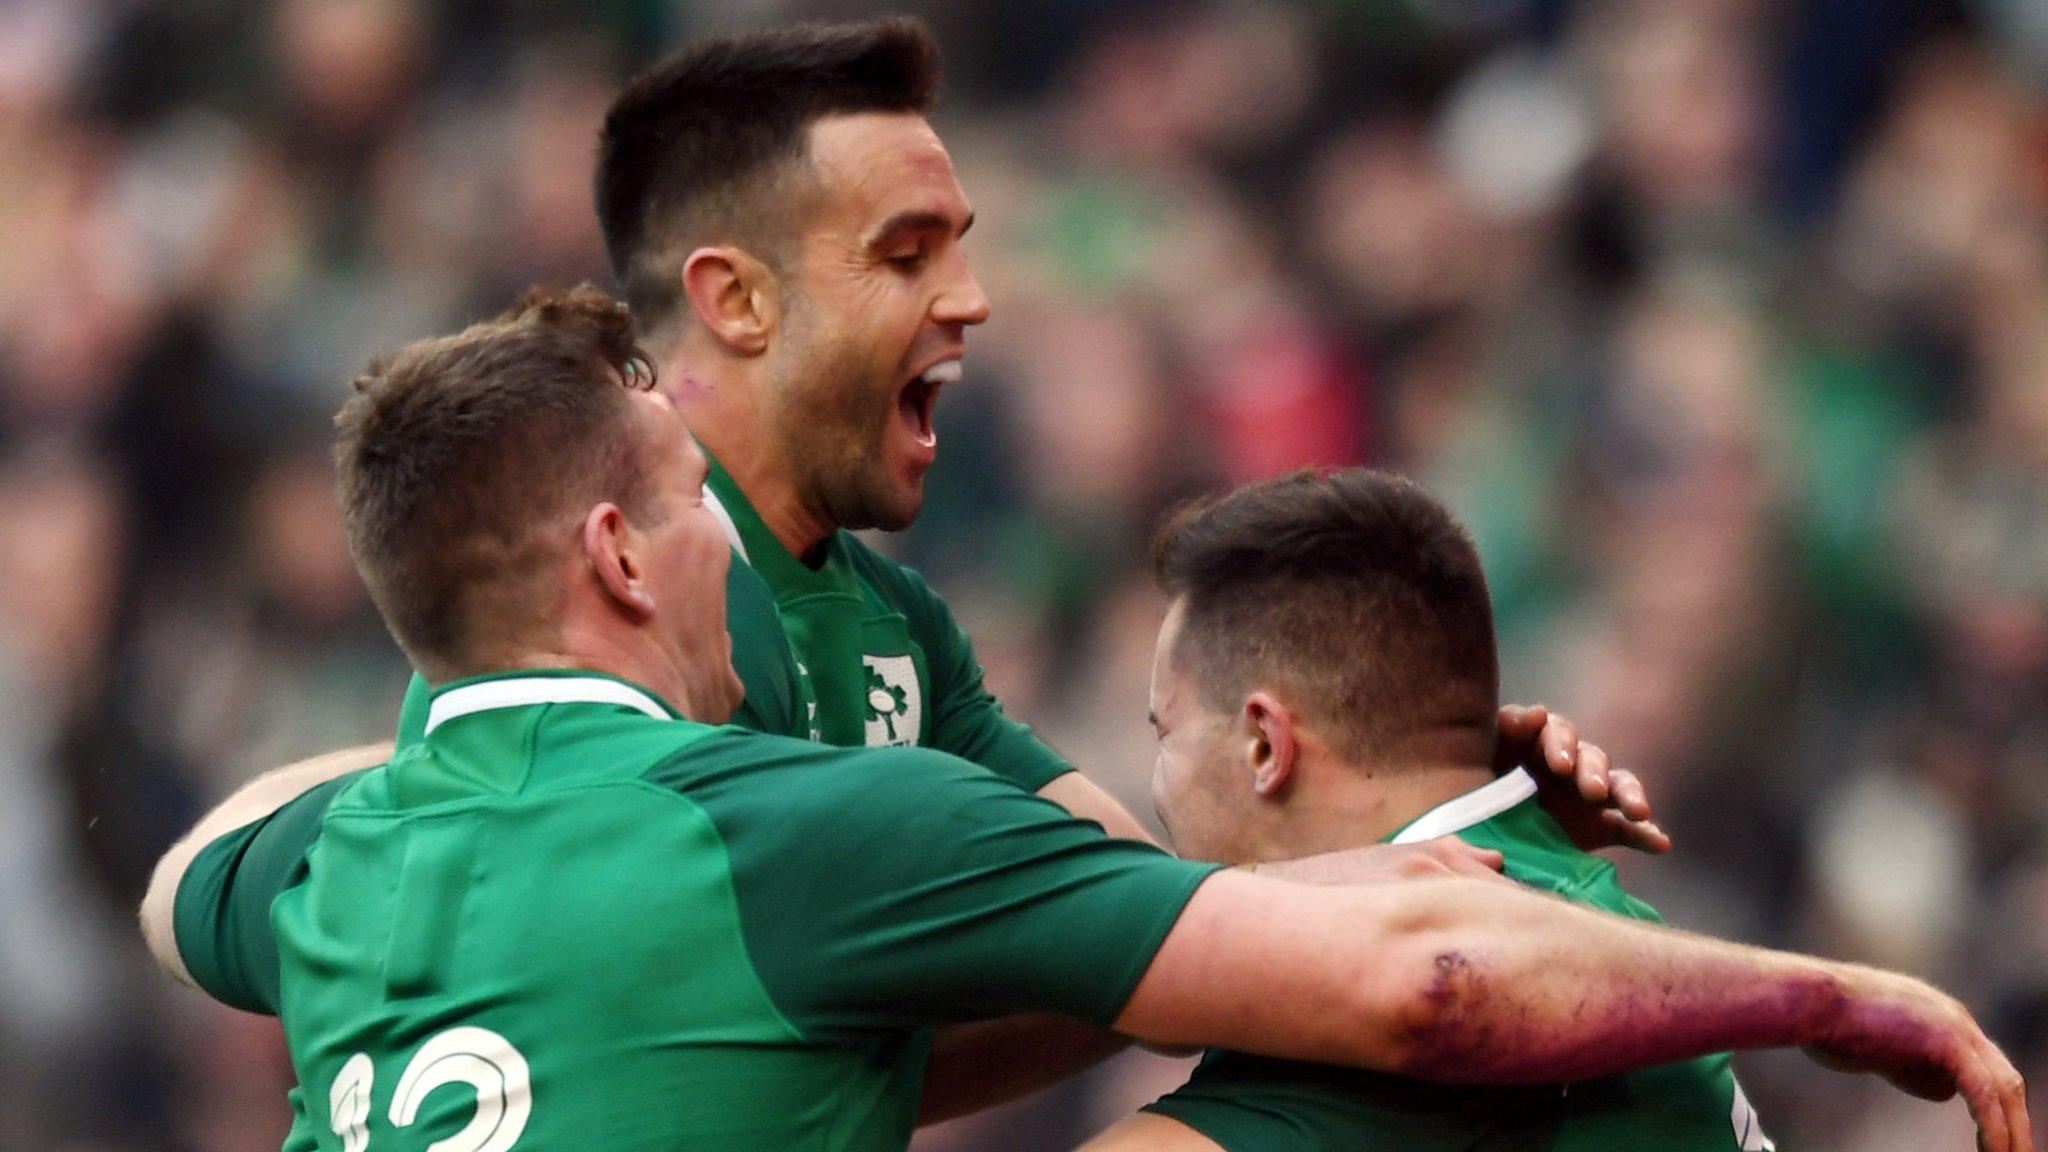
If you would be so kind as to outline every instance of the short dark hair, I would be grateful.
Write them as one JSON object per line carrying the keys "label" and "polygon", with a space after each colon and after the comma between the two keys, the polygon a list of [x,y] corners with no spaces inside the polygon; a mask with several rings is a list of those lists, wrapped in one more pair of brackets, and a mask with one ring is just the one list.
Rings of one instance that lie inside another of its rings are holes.
{"label": "short dark hair", "polygon": [[1170,515],[1154,538],[1153,565],[1162,589],[1187,603],[1182,629],[1168,660],[1187,673],[1210,707],[1233,709],[1261,683],[1277,688],[1348,758],[1369,764],[1429,755],[1446,759],[1491,758],[1499,679],[1493,617],[1481,563],[1471,539],[1442,505],[1405,477],[1369,469],[1297,472],[1184,506]]}
{"label": "short dark hair", "polygon": [[356,393],[335,417],[341,502],[350,551],[399,646],[430,676],[482,671],[495,646],[552,625],[560,594],[550,569],[573,539],[574,525],[596,502],[613,501],[631,517],[647,517],[653,510],[641,464],[641,435],[624,387],[652,387],[654,370],[633,340],[632,315],[605,292],[587,285],[565,292],[534,290],[502,315],[453,335],[419,341],[376,363],[355,382]]}
{"label": "short dark hair", "polygon": [[937,98],[939,50],[928,28],[913,18],[897,17],[858,24],[810,24],[705,39],[668,56],[633,81],[607,112],[600,141],[595,188],[597,209],[611,263],[629,304],[645,330],[657,331],[680,312],[681,284],[675,258],[707,243],[742,243],[764,259],[775,260],[799,193],[783,183],[805,153],[809,124],[828,114],[867,112],[927,112]]}

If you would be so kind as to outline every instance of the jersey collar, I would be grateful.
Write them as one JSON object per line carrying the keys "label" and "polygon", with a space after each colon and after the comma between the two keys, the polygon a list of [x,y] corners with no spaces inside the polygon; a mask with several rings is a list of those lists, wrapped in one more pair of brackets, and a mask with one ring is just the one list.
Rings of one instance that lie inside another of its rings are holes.
{"label": "jersey collar", "polygon": [[1412,844],[1459,833],[1509,811],[1537,794],[1537,784],[1525,769],[1517,768],[1484,786],[1459,796],[1426,812],[1396,833],[1388,842],[1394,844]]}
{"label": "jersey collar", "polygon": [[617,678],[589,672],[562,670],[540,674],[515,673],[459,682],[437,692],[432,698],[423,734],[432,734],[439,726],[460,717],[492,710],[550,704],[588,703],[626,706],[658,720],[681,719],[680,715],[650,692]]}
{"label": "jersey collar", "polygon": [[703,490],[703,501],[719,522],[733,550],[744,563],[752,564],[748,550],[732,514],[725,505],[711,485],[706,484]]}
{"label": "jersey collar", "polygon": [[770,530],[744,492],[715,456],[704,450],[709,467],[705,490],[707,504],[719,519],[737,556],[760,574],[779,600],[809,594],[857,591],[857,580],[837,529],[825,538],[822,564],[814,569],[792,554]]}

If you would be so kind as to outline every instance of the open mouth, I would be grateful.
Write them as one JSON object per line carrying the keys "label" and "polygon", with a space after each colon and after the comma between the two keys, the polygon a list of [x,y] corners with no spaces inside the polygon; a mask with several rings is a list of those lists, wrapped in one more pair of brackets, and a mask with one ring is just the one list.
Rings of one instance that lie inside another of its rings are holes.
{"label": "open mouth", "polygon": [[898,399],[898,416],[915,442],[929,449],[937,444],[932,419],[940,391],[946,384],[957,383],[962,377],[961,361],[953,360],[933,365],[903,387]]}

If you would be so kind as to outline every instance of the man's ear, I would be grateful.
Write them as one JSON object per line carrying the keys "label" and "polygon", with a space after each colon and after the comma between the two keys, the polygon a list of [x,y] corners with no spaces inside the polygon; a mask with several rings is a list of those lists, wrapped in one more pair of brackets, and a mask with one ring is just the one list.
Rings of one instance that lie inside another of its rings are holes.
{"label": "man's ear", "polygon": [[736,353],[749,356],[762,354],[779,320],[779,285],[767,264],[737,247],[702,247],[692,252],[683,265],[683,287],[697,318],[719,343]]}
{"label": "man's ear", "polygon": [[653,615],[657,606],[652,592],[645,584],[642,571],[635,555],[636,541],[621,509],[613,503],[603,502],[591,508],[582,524],[582,549],[601,587],[621,611],[636,619],[643,620]]}
{"label": "man's ear", "polygon": [[1243,717],[1249,733],[1246,755],[1254,792],[1264,798],[1277,797],[1288,784],[1298,763],[1300,750],[1295,717],[1286,705],[1267,691],[1259,690],[1247,697],[1243,706]]}

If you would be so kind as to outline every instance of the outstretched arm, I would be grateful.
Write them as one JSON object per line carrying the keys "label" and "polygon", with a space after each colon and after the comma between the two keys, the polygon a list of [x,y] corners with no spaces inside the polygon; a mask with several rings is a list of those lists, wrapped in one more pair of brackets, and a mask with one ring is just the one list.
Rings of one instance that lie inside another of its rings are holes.
{"label": "outstretched arm", "polygon": [[1512,1083],[1580,1080],[1730,1049],[1807,1045],[1836,1065],[1878,1072],[1909,1092],[1937,1099],[1961,1090],[1979,1121],[1982,1146],[1995,1152],[2031,1148],[2022,1080],[1959,1004],[1925,985],[1893,974],[1723,942],[1605,915],[1510,886],[1458,878],[1352,888],[1310,888],[1225,872],[1209,878],[1184,910],[1116,1023],[1119,1029],[1156,1042],[1215,1045],[1270,1055],[1370,1067],[1428,1080],[1468,1083]]}
{"label": "outstretched arm", "polygon": [[[929,1125],[1028,1096],[1080,1073],[1127,1047],[1129,1038],[1072,1018],[1047,1015],[1011,1017],[939,1029],[926,1070],[919,1123]],[[1415,845],[1376,845],[1259,866],[1259,873],[1298,883],[1341,885],[1387,882],[1453,874],[1492,876],[1502,865],[1500,853],[1472,847],[1452,836]],[[1111,835],[1145,840],[1143,829],[1107,794],[1077,773],[1066,773],[1038,792],[1075,815],[1102,823]]]}
{"label": "outstretched arm", "polygon": [[206,846],[224,834],[268,816],[313,788],[350,772],[386,762],[393,746],[388,742],[327,754],[271,771],[246,784],[209,813],[187,835],[170,848],[155,869],[139,911],[142,931],[151,953],[165,970],[188,986],[194,982],[176,944],[174,919],[177,890],[192,862]]}

